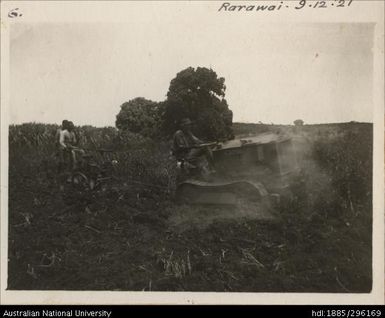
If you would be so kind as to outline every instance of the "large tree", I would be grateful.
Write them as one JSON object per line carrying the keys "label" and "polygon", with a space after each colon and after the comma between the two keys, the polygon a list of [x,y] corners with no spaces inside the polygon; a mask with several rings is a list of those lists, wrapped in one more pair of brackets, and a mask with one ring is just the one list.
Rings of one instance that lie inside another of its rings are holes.
{"label": "large tree", "polygon": [[170,134],[179,128],[179,123],[182,118],[187,117],[191,119],[194,123],[194,131],[200,138],[208,140],[229,139],[233,137],[232,128],[232,112],[229,108],[225,96],[225,79],[219,76],[211,69],[200,67],[196,68],[190,67],[177,74],[170,84],[162,116],[163,120],[163,127],[166,133]]}
{"label": "large tree", "polygon": [[121,109],[116,118],[116,127],[120,130],[125,131],[129,131],[134,133],[138,133],[144,136],[149,137],[155,137],[159,135],[161,123],[160,112],[161,103],[156,102],[146,99],[142,97],[138,97],[122,104]]}

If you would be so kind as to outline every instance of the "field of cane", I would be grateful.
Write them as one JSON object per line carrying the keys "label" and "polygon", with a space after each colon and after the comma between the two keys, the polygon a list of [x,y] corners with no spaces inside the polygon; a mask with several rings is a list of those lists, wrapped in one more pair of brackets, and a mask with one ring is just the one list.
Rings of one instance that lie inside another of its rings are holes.
{"label": "field of cane", "polygon": [[[264,130],[284,130],[292,134],[298,151],[304,186],[299,189],[293,189],[296,195],[293,201],[279,209],[280,218],[273,222],[262,222],[238,216],[234,210],[234,218],[216,219],[200,224],[194,218],[194,214],[217,213],[221,211],[177,205],[173,201],[176,173],[174,160],[170,156],[168,143],[149,139],[133,134],[119,132],[113,128],[78,127],[82,146],[97,157],[102,155],[93,150],[102,148],[114,150],[110,155],[119,162],[114,172],[117,178],[103,191],[84,192],[61,187],[64,181],[57,176],[54,137],[57,125],[29,124],[9,126],[9,196],[8,290],[121,290],[154,291],[311,292],[370,292],[372,285],[372,124],[348,123],[328,125],[306,125],[297,129],[290,127],[234,124],[235,134],[254,134]],[[191,216],[191,222],[181,227],[170,222],[175,213],[186,213]]]}

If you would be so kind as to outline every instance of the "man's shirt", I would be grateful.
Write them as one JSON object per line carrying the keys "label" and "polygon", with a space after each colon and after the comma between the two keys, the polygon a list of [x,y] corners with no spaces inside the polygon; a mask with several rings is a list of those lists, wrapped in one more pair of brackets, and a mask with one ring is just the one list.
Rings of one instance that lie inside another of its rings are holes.
{"label": "man's shirt", "polygon": [[200,140],[195,136],[191,133],[186,133],[181,130],[179,130],[174,134],[173,143],[173,152],[176,157],[180,157],[186,155],[191,148],[192,147],[201,143],[203,142]]}

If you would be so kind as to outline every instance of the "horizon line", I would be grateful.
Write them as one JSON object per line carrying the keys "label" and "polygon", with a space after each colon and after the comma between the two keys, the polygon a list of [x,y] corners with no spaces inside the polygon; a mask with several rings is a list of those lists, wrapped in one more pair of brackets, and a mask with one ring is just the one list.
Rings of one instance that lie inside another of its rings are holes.
{"label": "horizon line", "polygon": [[[332,122],[310,123],[305,123],[301,126],[327,125],[346,124],[353,124],[351,123],[358,124],[373,124],[373,122],[359,121],[343,121],[341,122]],[[275,123],[243,122],[236,121],[232,123],[232,125],[237,124],[251,125],[272,126],[293,126],[295,127],[296,125],[292,123],[290,124]],[[18,126],[30,124],[41,125],[56,125],[60,127],[61,123],[48,123],[32,121],[28,121],[30,122],[16,123],[9,123],[8,126]],[[117,126],[107,125],[101,126],[97,125],[87,124],[84,124],[80,125],[74,125],[77,127],[83,127],[106,128],[112,128],[119,129],[115,127]]]}

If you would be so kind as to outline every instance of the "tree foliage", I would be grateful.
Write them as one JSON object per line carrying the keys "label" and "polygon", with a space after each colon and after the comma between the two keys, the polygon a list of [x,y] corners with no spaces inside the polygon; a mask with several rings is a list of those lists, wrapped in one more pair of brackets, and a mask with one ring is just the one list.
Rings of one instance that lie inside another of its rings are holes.
{"label": "tree foliage", "polygon": [[146,137],[155,137],[159,135],[160,128],[161,122],[160,113],[161,103],[156,102],[146,99],[142,97],[138,97],[122,104],[121,109],[119,113],[116,117],[116,126],[119,130],[132,132],[140,134]]}
{"label": "tree foliage", "polygon": [[225,139],[229,139],[233,137],[232,128],[232,112],[229,108],[225,96],[225,79],[219,76],[211,69],[200,67],[196,68],[190,67],[179,72],[173,80],[171,80],[164,109],[162,113],[163,124],[163,128],[166,134],[171,134],[179,128],[179,123],[182,118],[189,117],[194,123],[194,131],[200,138],[208,140]]}

